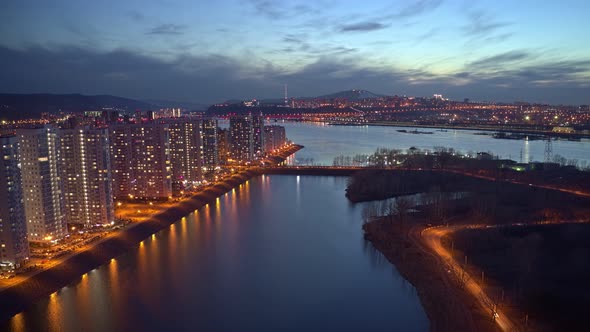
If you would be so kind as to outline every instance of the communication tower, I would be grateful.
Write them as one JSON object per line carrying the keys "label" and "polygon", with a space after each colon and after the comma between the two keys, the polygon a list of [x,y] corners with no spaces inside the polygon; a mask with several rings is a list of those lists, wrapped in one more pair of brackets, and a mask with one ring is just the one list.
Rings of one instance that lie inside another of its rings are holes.
{"label": "communication tower", "polygon": [[288,86],[285,82],[284,87],[284,105],[287,106],[288,106]]}

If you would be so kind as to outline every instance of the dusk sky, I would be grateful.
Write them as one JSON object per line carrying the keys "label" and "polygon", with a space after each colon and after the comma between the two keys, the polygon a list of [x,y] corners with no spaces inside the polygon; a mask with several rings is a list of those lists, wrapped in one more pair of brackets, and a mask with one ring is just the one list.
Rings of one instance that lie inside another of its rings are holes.
{"label": "dusk sky", "polygon": [[461,99],[586,104],[590,103],[590,50],[588,20],[590,0],[541,1],[537,0],[501,1],[422,0],[418,1],[344,1],[326,0],[304,1],[239,0],[147,1],[135,0],[117,1],[55,0],[49,1],[3,0],[0,7],[0,93],[65,93],[110,94],[139,99],[162,99],[211,103],[233,98],[281,98],[284,83],[288,83],[290,96],[314,96],[354,88],[366,89],[376,93],[423,96],[440,93],[452,99]]}

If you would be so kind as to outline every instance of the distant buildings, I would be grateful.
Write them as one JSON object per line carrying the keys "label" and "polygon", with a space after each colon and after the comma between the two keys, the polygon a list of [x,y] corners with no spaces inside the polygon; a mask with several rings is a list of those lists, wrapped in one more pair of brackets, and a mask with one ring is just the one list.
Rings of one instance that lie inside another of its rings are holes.
{"label": "distant buildings", "polygon": [[25,214],[27,223],[27,235],[29,241],[47,243],[63,239],[67,233],[62,192],[58,158],[59,144],[58,129],[50,126],[34,129],[21,129],[17,131],[19,146],[19,153],[21,164],[22,188],[24,199]]}
{"label": "distant buildings", "polygon": [[29,257],[29,245],[27,239],[26,223],[21,186],[21,176],[19,167],[18,152],[18,142],[16,136],[5,136],[0,138],[0,270],[19,268]]}
{"label": "distant buildings", "polygon": [[87,227],[103,224],[108,224],[114,221],[113,191],[112,186],[109,135],[108,129],[104,128],[97,129],[86,126],[73,129],[60,129],[60,155],[59,153],[61,180],[62,180],[66,219],[68,223],[77,224]]}

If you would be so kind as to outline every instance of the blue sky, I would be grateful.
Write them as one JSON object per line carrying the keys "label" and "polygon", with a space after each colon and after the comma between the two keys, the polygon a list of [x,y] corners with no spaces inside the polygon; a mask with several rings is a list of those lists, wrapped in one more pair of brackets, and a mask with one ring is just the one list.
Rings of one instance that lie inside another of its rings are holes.
{"label": "blue sky", "polygon": [[378,93],[426,96],[439,92],[455,99],[526,101],[579,104],[590,103],[590,44],[586,35],[590,2],[579,0],[549,1],[465,1],[461,0],[341,1],[332,0],[298,1],[247,0],[187,1],[85,1],[22,1],[4,0],[0,6],[0,76],[0,92],[105,93],[143,99],[149,98],[172,99],[208,103],[233,98],[259,98],[280,97],[283,83],[289,83],[291,96],[318,95],[351,88],[364,88]]}

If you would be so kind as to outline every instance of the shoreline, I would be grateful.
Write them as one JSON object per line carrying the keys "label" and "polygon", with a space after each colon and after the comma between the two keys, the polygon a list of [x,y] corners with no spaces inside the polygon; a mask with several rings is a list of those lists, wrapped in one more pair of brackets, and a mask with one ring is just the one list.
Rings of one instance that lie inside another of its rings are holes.
{"label": "shoreline", "polygon": [[[220,182],[216,183],[165,209],[152,215],[146,220],[132,224],[90,245],[87,249],[64,257],[56,264],[27,277],[20,282],[0,290],[0,322],[6,322],[19,313],[37,301],[80,279],[87,273],[107,263],[112,259],[123,254],[136,247],[145,239],[173,224],[185,216],[201,208],[206,205],[215,203],[217,198],[255,177],[263,174],[262,168],[252,167],[251,169],[243,170]],[[278,163],[304,147],[299,145],[295,145],[273,156],[273,161]]]}
{"label": "shoreline", "polygon": [[578,133],[557,133],[550,130],[546,130],[523,128],[512,128],[489,126],[458,126],[438,124],[427,125],[425,124],[418,124],[403,122],[368,122],[362,125],[371,126],[396,127],[415,128],[426,128],[437,129],[458,130],[480,131],[491,132],[495,132],[518,133],[535,135],[545,135],[553,137],[566,138],[573,138],[586,139],[590,138],[590,134]]}
{"label": "shoreline", "polygon": [[457,285],[442,269],[436,256],[413,238],[412,233],[420,233],[421,229],[406,227],[399,232],[408,234],[406,235],[384,231],[379,221],[372,221],[362,226],[365,233],[365,239],[371,243],[397,270],[401,276],[414,286],[424,310],[430,322],[430,331],[443,332],[471,331],[494,332],[500,331],[497,325],[492,321],[487,313],[483,312],[473,297]]}

